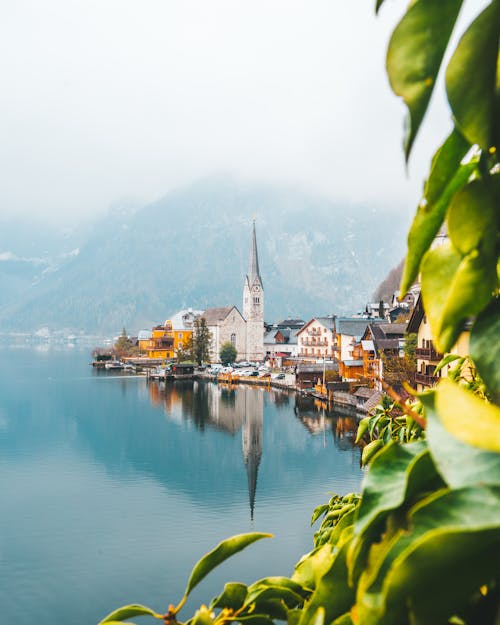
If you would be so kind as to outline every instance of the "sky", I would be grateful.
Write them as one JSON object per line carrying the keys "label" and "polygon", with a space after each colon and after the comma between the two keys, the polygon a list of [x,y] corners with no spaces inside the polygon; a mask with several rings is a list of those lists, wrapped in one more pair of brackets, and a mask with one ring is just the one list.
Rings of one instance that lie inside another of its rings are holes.
{"label": "sky", "polygon": [[55,218],[89,219],[122,202],[143,204],[158,199],[174,188],[213,174],[233,174],[251,180],[297,184],[340,202],[363,203],[411,214],[416,206],[432,152],[449,131],[450,122],[442,91],[436,95],[433,108],[406,171],[402,149],[404,106],[390,91],[384,67],[388,39],[407,2],[387,0],[377,18],[374,13],[374,0],[149,0],[18,0],[2,3],[0,26],[0,214]]}

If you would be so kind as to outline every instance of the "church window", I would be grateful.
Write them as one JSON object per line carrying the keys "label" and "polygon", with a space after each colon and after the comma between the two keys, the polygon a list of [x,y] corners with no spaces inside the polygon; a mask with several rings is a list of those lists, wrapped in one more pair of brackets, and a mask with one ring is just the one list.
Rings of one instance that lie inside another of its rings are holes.
{"label": "church window", "polygon": [[260,300],[260,298],[258,297],[254,297],[253,299],[253,303],[255,304],[259,304]]}
{"label": "church window", "polygon": [[236,345],[236,334],[232,333],[234,334],[231,334],[230,341],[233,347],[237,346]]}

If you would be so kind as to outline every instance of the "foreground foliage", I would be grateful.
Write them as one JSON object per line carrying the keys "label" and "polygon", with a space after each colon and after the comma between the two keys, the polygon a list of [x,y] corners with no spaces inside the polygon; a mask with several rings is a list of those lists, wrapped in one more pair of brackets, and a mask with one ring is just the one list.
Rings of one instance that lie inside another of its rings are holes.
{"label": "foreground foliage", "polygon": [[[500,346],[499,256],[500,170],[498,159],[500,127],[500,99],[499,52],[500,0],[492,0],[466,30],[451,57],[446,72],[446,88],[454,123],[453,131],[433,158],[431,171],[408,238],[408,252],[401,288],[404,293],[420,272],[425,308],[439,352],[449,352],[462,331],[465,319],[473,322],[470,341],[471,361],[456,362],[449,376],[411,405],[402,406],[396,417],[390,404],[382,405],[375,415],[362,422],[358,437],[369,434],[370,442],[363,451],[363,461],[368,464],[361,495],[336,496],[314,511],[312,521],[322,520],[311,551],[298,562],[291,578],[269,577],[249,585],[230,582],[208,606],[202,606],[188,622],[194,625],[224,624],[234,622],[264,625],[286,620],[290,625],[493,625],[500,622]],[[407,160],[425,114],[462,0],[414,0],[392,35],[386,65],[393,90],[404,99],[409,111],[405,148]],[[161,614],[143,606],[129,605],[110,614],[100,623],[118,623],[138,615],[148,615],[174,624],[191,590],[219,563],[266,534],[246,534],[227,539],[200,560],[194,568],[180,603]],[[445,223],[450,240],[438,247],[430,246]],[[470,362],[474,376],[463,372]],[[384,0],[376,0],[377,11]]]}

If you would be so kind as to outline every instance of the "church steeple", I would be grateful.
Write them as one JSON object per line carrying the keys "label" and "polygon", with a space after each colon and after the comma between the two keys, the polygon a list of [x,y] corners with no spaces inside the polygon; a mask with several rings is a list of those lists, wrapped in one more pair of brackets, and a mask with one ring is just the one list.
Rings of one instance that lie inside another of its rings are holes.
{"label": "church steeple", "polygon": [[249,267],[247,277],[248,282],[250,287],[254,284],[256,278],[258,278],[262,289],[262,280],[260,275],[259,266],[257,244],[255,222],[255,218],[253,221],[253,227],[251,247],[249,261]]}
{"label": "church steeple", "polygon": [[263,342],[264,330],[264,291],[259,266],[255,221],[254,219],[253,224],[248,270],[248,274],[245,277],[243,289],[243,316],[246,322],[246,360],[263,360],[265,354]]}

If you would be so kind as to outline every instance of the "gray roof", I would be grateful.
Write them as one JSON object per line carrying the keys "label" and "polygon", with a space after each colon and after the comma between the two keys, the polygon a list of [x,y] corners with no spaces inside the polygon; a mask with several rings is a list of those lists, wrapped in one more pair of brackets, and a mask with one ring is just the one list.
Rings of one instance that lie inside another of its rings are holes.
{"label": "gray roof", "polygon": [[233,309],[235,309],[241,317],[241,314],[235,305],[230,305],[223,307],[218,307],[210,308],[204,311],[203,316],[205,318],[207,325],[211,326],[215,326],[224,321]]}
{"label": "gray roof", "polygon": [[354,394],[356,397],[361,398],[368,399],[373,394],[374,390],[370,388],[366,387],[359,387]]}
{"label": "gray roof", "polygon": [[335,319],[335,327],[337,333],[355,337],[358,340],[360,340],[368,325],[377,323],[371,319],[357,318],[347,318],[339,317]]}
{"label": "gray roof", "polygon": [[377,390],[375,390],[372,396],[367,400],[363,406],[363,409],[368,412],[372,411],[381,401],[382,399],[382,392]]}
{"label": "gray roof", "polygon": [[406,334],[407,323],[388,323],[384,322],[382,323],[369,323],[370,329],[372,334],[375,339],[388,339],[401,338]]}
{"label": "gray roof", "polygon": [[304,320],[300,319],[285,319],[279,322],[275,325],[279,328],[284,328],[299,329],[306,323]]}

